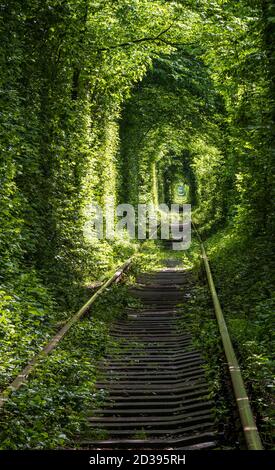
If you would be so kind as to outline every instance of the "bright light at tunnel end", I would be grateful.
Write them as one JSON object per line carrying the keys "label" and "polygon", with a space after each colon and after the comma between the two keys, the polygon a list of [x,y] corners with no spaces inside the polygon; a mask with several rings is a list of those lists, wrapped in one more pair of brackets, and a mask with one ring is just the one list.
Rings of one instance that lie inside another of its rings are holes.
{"label": "bright light at tunnel end", "polygon": [[91,204],[86,207],[85,214],[86,221],[83,229],[83,233],[86,240],[99,239],[113,240],[123,237],[140,240],[170,240],[172,249],[175,250],[187,250],[191,244],[191,204],[172,204],[169,206],[163,203],[158,205],[150,204],[138,204],[136,207],[126,203],[115,206],[113,198],[107,198],[103,207],[96,204]]}

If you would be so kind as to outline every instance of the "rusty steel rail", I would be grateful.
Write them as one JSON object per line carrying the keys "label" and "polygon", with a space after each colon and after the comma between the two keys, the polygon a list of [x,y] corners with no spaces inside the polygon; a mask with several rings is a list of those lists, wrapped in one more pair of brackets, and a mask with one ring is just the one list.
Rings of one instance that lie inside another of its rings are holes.
{"label": "rusty steel rail", "polygon": [[7,387],[7,388],[0,393],[0,409],[3,407],[10,394],[20,388],[39,363],[52,351],[76,322],[84,315],[99,296],[113,283],[119,281],[122,275],[129,267],[133,259],[133,255],[114,273],[112,277],[108,279],[86,303],[81,307],[79,311],[72,316],[66,323],[52,338],[37,355],[36,354],[33,358]]}
{"label": "rusty steel rail", "polygon": [[211,271],[204,245],[197,229],[194,223],[192,223],[194,229],[199,240],[205,269],[214,307],[225,354],[230,374],[235,397],[245,439],[249,450],[263,450],[263,446],[259,434],[254,418],[247,393],[245,387],[240,368],[230,337],[219,300],[216,290]]}

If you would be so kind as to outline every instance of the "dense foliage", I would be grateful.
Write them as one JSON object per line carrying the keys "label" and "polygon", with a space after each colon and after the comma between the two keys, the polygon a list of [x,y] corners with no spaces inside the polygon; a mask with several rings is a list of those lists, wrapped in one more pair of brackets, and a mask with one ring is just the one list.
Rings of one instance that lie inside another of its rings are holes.
{"label": "dense foliage", "polygon": [[255,396],[255,405],[263,415],[270,399],[268,393],[261,393],[259,383],[270,386],[270,329],[272,309],[271,257],[274,220],[272,176],[274,167],[275,92],[274,81],[275,7],[272,0],[193,0],[168,2],[164,0],[31,0],[27,2],[11,0],[1,2],[0,32],[1,36],[0,199],[1,224],[0,229],[0,333],[1,345],[0,386],[4,387],[64,319],[85,298],[85,284],[106,275],[110,269],[135,249],[128,240],[96,241],[87,239],[83,232],[90,202],[103,204],[111,194],[118,203],[172,202],[177,181],[185,183],[201,233],[207,241],[219,292],[247,378],[251,377],[251,391]]}

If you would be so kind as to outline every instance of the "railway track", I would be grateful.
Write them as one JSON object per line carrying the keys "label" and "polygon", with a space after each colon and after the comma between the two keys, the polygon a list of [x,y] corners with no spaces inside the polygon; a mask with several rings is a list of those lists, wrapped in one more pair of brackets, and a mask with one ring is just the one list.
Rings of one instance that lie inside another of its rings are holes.
{"label": "railway track", "polygon": [[[167,260],[167,266],[160,271],[141,274],[131,293],[141,301],[141,307],[126,311],[124,317],[112,324],[111,336],[120,345],[111,355],[106,356],[99,366],[100,378],[96,385],[106,398],[101,409],[87,411],[87,428],[78,439],[78,444],[84,449],[180,449],[186,450],[215,448],[219,442],[214,416],[215,405],[208,399],[209,393],[200,352],[193,347],[191,335],[182,325],[183,316],[180,305],[184,300],[184,295],[188,294],[190,278],[185,270],[173,265],[173,260]],[[200,243],[203,261],[220,335],[224,350],[244,437],[248,450],[263,450],[263,448],[246,391],[241,372],[231,341],[216,290],[204,245],[193,223],[194,230]],[[112,284],[119,281],[133,261],[133,257],[128,260],[108,279],[99,288],[79,311],[75,313],[49,341],[30,361],[15,378],[0,394],[0,409],[4,407],[10,395],[20,389],[43,361],[56,347],[72,327],[89,311],[96,300]],[[167,244],[171,246],[171,239]]]}
{"label": "railway track", "polygon": [[158,272],[140,275],[131,293],[142,302],[142,307],[127,312],[127,317],[113,324],[111,335],[120,345],[118,352],[114,355],[105,357],[100,369],[101,377],[97,384],[98,389],[104,390],[107,398],[103,407],[97,411],[92,410],[87,418],[89,428],[81,438],[81,446],[91,448],[131,449],[135,448],[150,449],[208,449],[216,447],[218,436],[215,425],[213,402],[208,399],[209,392],[200,352],[193,347],[191,335],[181,327],[179,321],[180,316],[178,304],[182,304],[184,293],[188,287],[188,276],[184,270],[168,267]]}

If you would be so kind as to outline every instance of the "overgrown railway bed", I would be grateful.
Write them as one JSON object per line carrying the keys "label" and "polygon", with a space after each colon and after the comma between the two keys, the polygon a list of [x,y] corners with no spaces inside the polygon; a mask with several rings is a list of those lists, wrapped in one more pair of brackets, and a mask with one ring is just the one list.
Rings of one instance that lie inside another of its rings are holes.
{"label": "overgrown railway bed", "polygon": [[179,312],[179,305],[183,302],[184,292],[188,286],[188,277],[184,270],[179,270],[175,267],[148,274],[141,274],[131,293],[142,301],[142,307],[126,312],[127,317],[114,323],[111,332],[113,338],[119,341],[119,348],[116,355],[106,356],[101,366],[101,378],[96,387],[104,390],[107,396],[104,406],[98,410],[93,410],[88,417],[88,429],[80,440],[81,446],[91,448],[109,448],[118,449],[122,448],[173,449],[209,449],[217,446],[218,438],[214,417],[214,404],[208,398],[209,390],[200,352],[192,347],[192,338],[179,321],[182,316]]}
{"label": "overgrown railway bed", "polygon": [[[100,409],[87,410],[85,430],[77,438],[76,446],[85,449],[138,449],[213,449],[220,445],[220,438],[215,421],[215,404],[209,399],[210,388],[207,382],[200,352],[194,348],[190,331],[184,325],[184,310],[182,306],[185,296],[190,294],[190,277],[187,270],[177,268],[177,261],[167,259],[165,268],[159,271],[140,274],[134,287],[130,291],[140,302],[140,306],[124,312],[120,319],[111,324],[111,337],[118,346],[98,364],[99,374],[96,386],[105,400]],[[203,243],[194,225],[195,231],[200,242],[202,255],[217,322],[232,384],[235,400],[248,450],[262,450],[263,446],[257,429],[237,358],[234,351],[218,297]],[[31,360],[0,395],[0,408],[4,407],[11,393],[16,392],[70,330],[89,310],[98,297],[114,282],[118,282],[133,260],[133,256],[121,266],[66,323]]]}

